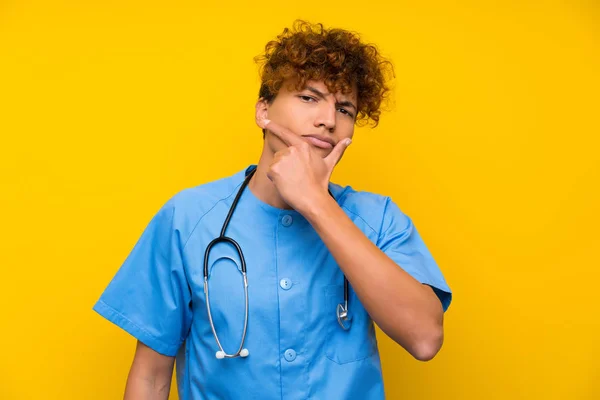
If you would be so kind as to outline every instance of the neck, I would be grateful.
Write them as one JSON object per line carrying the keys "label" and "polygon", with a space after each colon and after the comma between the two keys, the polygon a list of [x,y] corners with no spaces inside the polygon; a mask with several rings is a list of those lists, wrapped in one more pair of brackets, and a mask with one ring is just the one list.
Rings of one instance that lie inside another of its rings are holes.
{"label": "neck", "polygon": [[268,170],[273,158],[273,154],[265,143],[256,171],[248,184],[248,189],[260,200],[274,207],[282,209],[292,209],[283,199],[280,195],[273,182],[268,178],[267,173]]}

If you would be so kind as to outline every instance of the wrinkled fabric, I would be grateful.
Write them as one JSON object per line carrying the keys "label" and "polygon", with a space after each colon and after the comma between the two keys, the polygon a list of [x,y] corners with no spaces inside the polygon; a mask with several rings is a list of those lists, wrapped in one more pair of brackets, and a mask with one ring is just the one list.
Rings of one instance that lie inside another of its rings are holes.
{"label": "wrinkled fabric", "polygon": [[[203,287],[204,253],[209,242],[219,236],[222,225],[245,176],[256,166],[252,165],[232,176],[181,191],[170,198],[151,220],[125,261],[94,306],[95,311],[159,353],[176,357],[176,375],[180,399],[290,399],[384,399],[384,393],[381,366],[373,322],[352,289],[349,296],[350,330],[341,330],[336,317],[337,304],[343,302],[343,273],[308,221],[298,211],[279,209],[262,202],[246,187],[225,234],[240,243],[247,264],[249,311],[247,334],[244,347],[249,350],[248,358],[216,359],[215,354],[218,349],[208,320]],[[330,183],[330,190],[344,211],[370,240],[417,280],[433,287],[445,311],[451,303],[452,294],[440,270],[412,222],[390,198]],[[228,244],[218,243],[211,251],[209,259],[209,290],[212,316],[220,341],[227,353],[235,353],[239,347],[243,330],[245,302],[240,260],[235,249]]]}

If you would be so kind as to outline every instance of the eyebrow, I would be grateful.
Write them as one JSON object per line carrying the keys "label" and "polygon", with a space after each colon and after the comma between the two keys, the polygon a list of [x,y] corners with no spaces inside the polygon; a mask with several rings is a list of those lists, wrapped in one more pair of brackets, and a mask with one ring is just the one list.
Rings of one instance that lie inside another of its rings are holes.
{"label": "eyebrow", "polygon": [[[323,99],[325,99],[325,94],[315,88],[310,86],[306,86],[306,89],[315,94]],[[350,107],[354,108],[355,112],[357,112],[357,108],[352,102],[348,101],[342,101],[340,102],[336,102],[337,107],[338,106],[343,106]]]}

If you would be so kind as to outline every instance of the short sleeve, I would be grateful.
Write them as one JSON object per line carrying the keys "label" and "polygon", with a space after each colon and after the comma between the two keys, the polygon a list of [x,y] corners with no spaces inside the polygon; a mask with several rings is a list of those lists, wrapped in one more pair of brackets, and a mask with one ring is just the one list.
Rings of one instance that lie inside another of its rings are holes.
{"label": "short sleeve", "polygon": [[126,331],[157,352],[169,356],[175,356],[180,346],[187,337],[192,320],[191,303],[191,295],[184,271],[183,260],[181,249],[183,244],[179,232],[174,226],[174,206],[171,199],[156,214],[151,220],[126,259],[96,303],[93,308],[97,313]]}
{"label": "short sleeve", "polygon": [[382,251],[415,279],[420,282],[431,286],[441,302],[444,312],[448,309],[452,299],[452,293],[441,271],[410,218],[402,212],[399,208],[391,199],[387,198],[382,225],[377,244]]}

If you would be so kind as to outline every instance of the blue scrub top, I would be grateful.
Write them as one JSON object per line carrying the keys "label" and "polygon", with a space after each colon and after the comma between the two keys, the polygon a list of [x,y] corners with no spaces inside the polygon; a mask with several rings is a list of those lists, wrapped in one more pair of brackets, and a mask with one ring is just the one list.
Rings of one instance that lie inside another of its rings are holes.
{"label": "blue scrub top", "polygon": [[[250,351],[247,358],[218,359],[214,356],[218,349],[208,319],[203,288],[204,253],[208,243],[218,236],[234,198],[246,175],[256,166],[252,165],[232,176],[181,191],[173,196],[156,214],[94,307],[95,311],[159,353],[176,357],[176,375],[180,399],[362,399],[384,399],[382,372],[373,322],[352,289],[349,296],[351,327],[348,331],[341,330],[336,317],[336,306],[343,301],[343,273],[309,222],[298,211],[279,209],[262,202],[246,187],[225,233],[239,243],[246,259],[249,297],[249,316],[245,347]],[[445,312],[451,301],[451,292],[440,270],[411,221],[390,198],[330,183],[330,190],[344,211],[370,240],[417,280],[433,287]],[[239,257],[231,245],[221,243],[212,248],[209,260],[209,290],[212,316],[220,340],[227,354],[235,353],[239,347],[243,329],[245,301]],[[365,274],[374,266],[365,266]]]}

